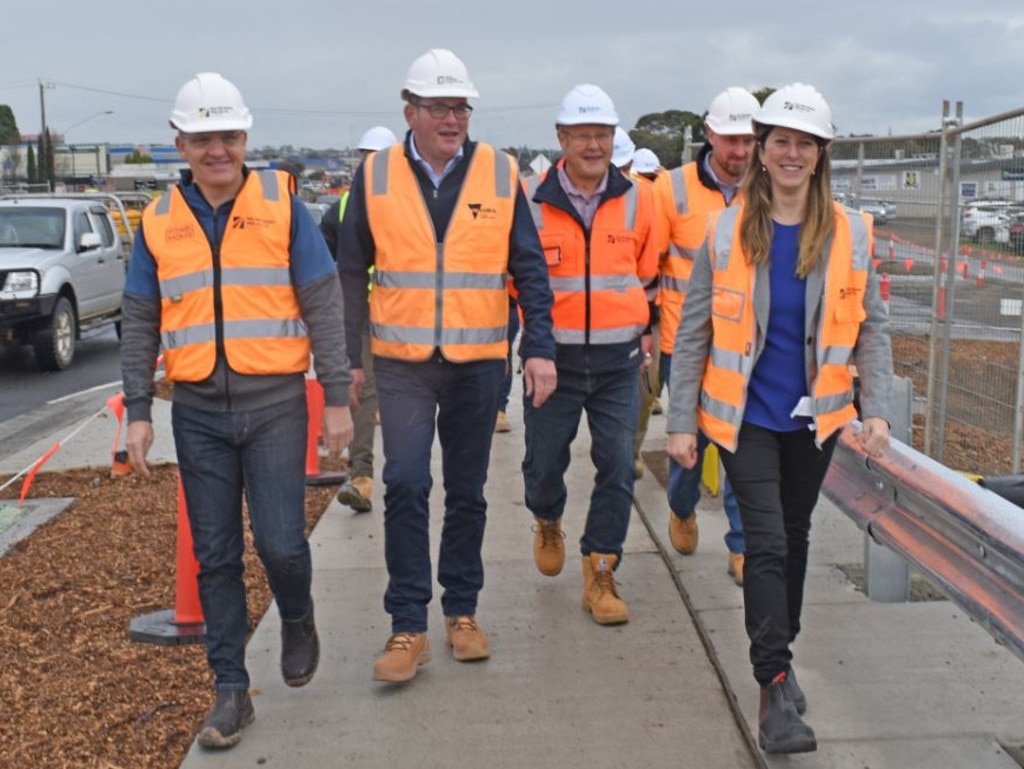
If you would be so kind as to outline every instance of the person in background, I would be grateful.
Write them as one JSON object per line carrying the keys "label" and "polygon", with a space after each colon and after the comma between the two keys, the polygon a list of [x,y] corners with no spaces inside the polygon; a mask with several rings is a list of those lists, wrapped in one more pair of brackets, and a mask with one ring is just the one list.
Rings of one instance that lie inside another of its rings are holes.
{"label": "person in background", "polygon": [[162,345],[167,379],[174,383],[172,421],[177,458],[199,570],[198,584],[206,631],[207,658],[214,675],[215,703],[199,730],[198,743],[205,748],[228,748],[238,743],[243,728],[255,719],[244,656],[249,628],[243,560],[244,547],[243,494],[248,504],[249,524],[281,617],[281,673],[288,686],[304,686],[315,676],[320,651],[311,592],[312,562],[305,531],[305,470],[307,419],[305,374],[313,352],[316,372],[324,391],[323,439],[337,458],[353,433],[348,401],[350,379],[345,351],[341,286],[326,246],[286,172],[249,170],[244,163],[252,117],[237,87],[217,73],[201,73],[179,89],[170,120],[178,151],[188,165],[177,185],[145,208],[126,278],[121,356],[128,424],[127,449],[134,470],[148,477],[146,457],[153,441],[151,406],[154,393],[153,374]]}
{"label": "person in background", "polygon": [[580,544],[584,583],[582,605],[600,625],[628,622],[629,609],[618,593],[613,571],[620,564],[631,511],[634,480],[632,449],[639,408],[637,374],[649,365],[652,346],[650,323],[657,273],[653,193],[648,185],[635,183],[612,164],[614,132],[619,120],[612,99],[596,85],[576,85],[565,97],[554,125],[564,157],[546,175],[532,195],[531,209],[540,234],[554,296],[553,320],[557,352],[558,388],[542,407],[524,398],[525,452],[523,463],[526,505],[535,518],[533,550],[537,569],[549,577],[561,573],[565,556],[562,520],[567,500],[565,476],[582,415],[585,410],[591,436],[591,457],[597,472]]}
{"label": "person in background", "polygon": [[[709,215],[737,202],[753,151],[754,140],[751,118],[760,105],[754,96],[742,88],[731,87],[717,95],[711,102],[705,120],[707,140],[695,160],[658,178],[658,191],[662,215],[668,217],[670,246],[662,261],[661,288],[661,378],[671,389],[672,350],[686,299],[686,289],[696,252],[704,240]],[[670,541],[676,550],[686,556],[696,551],[699,535],[696,510],[700,497],[702,466],[707,440],[699,435],[698,462],[687,470],[670,459],[668,491]],[[745,543],[738,508],[727,476],[722,485],[723,503],[729,526],[725,541],[728,553],[727,572],[739,586],[743,584]]]}
{"label": "person in background", "polygon": [[[447,642],[456,661],[486,660],[491,654],[489,640],[475,618],[484,578],[481,550],[486,520],[484,492],[498,401],[508,351],[508,275],[512,279],[524,317],[521,345],[525,394],[538,409],[556,388],[555,347],[551,326],[552,296],[544,260],[514,159],[488,145],[469,140],[470,99],[478,96],[464,63],[448,49],[431,49],[413,61],[401,93],[408,130],[404,142],[370,155],[355,174],[339,237],[339,266],[345,298],[346,336],[354,360],[361,360],[361,333],[368,319],[381,422],[384,457],[384,548],[389,580],[383,604],[391,619],[391,634],[373,669],[376,681],[408,682],[431,656],[427,632],[427,614],[432,591],[428,501],[433,481],[430,466],[435,429],[440,440],[445,503],[438,567]],[[366,290],[370,267],[374,269],[370,302]],[[364,374],[357,368],[352,372],[358,388]]]}
{"label": "person in background", "polygon": [[861,380],[862,428],[858,438],[869,456],[879,456],[888,445],[892,361],[886,314],[872,263],[871,216],[852,212],[832,200],[829,145],[834,136],[831,108],[813,87],[796,82],[772,93],[754,115],[755,143],[753,169],[744,182],[742,203],[715,214],[693,267],[684,315],[675,340],[669,419],[669,453],[682,467],[691,468],[698,462],[698,430],[721,447],[721,457],[736,494],[746,538],[744,609],[754,677],[760,687],[758,744],[769,754],[816,751],[816,734],[802,719],[808,702],[793,673],[791,646],[800,631],[811,516],[841,428],[856,417],[850,361],[855,361]]}
{"label": "person in background", "polygon": [[[357,513],[371,512],[372,508],[374,442],[376,430],[377,396],[369,344],[368,326],[362,330],[362,357],[361,364],[364,380],[357,399],[350,393],[350,402],[353,409],[354,435],[349,450],[349,477],[341,486],[337,495],[337,500]],[[331,204],[320,223],[320,229],[336,262],[341,262],[344,257],[338,250],[338,232],[347,207],[350,191],[344,190],[336,203]],[[397,143],[398,139],[391,130],[383,126],[375,126],[364,133],[357,144],[362,160],[372,153]]]}

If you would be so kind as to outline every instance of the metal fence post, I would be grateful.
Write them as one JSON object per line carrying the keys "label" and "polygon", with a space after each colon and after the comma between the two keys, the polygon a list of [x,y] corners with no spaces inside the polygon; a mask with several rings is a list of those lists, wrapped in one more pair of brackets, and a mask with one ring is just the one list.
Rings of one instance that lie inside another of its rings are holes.
{"label": "metal fence post", "polygon": [[940,255],[942,251],[943,212],[947,194],[945,181],[948,167],[948,141],[947,124],[949,120],[950,104],[948,100],[943,100],[942,129],[940,140],[938,185],[939,195],[935,225],[932,304],[933,311],[930,323],[928,373],[926,395],[926,417],[923,443],[925,455],[933,456],[932,441],[936,381],[938,376],[937,365],[938,314],[936,310],[938,306],[941,287]]}
{"label": "metal fence post", "polygon": [[[869,532],[865,530],[864,545],[865,594],[873,600],[886,603],[905,602],[910,596],[910,575],[909,566],[905,560],[889,548],[876,542]],[[892,438],[908,445],[912,444],[911,434],[912,424],[913,388],[911,380],[904,377],[893,377],[890,421]]]}

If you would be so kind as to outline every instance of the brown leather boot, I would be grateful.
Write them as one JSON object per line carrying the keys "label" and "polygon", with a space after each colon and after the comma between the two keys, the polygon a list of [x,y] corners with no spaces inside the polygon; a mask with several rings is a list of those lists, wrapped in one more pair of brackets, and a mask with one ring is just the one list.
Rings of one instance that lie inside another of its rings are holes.
{"label": "brown leather boot", "polygon": [[533,552],[536,566],[541,573],[547,576],[557,576],[563,568],[565,557],[564,533],[561,528],[561,518],[551,521],[535,517]]}
{"label": "brown leather boot", "polygon": [[736,584],[742,587],[744,580],[744,573],[745,557],[743,553],[738,553],[728,552],[728,560],[727,573],[732,576]]}
{"label": "brown leather boot", "polygon": [[473,616],[462,615],[446,617],[446,630],[448,643],[452,650],[453,656],[457,661],[475,661],[490,658],[489,640],[477,624]]}
{"label": "brown leather boot", "polygon": [[671,543],[675,550],[685,555],[692,554],[697,549],[699,535],[695,510],[686,518],[681,518],[670,511],[669,535]]}
{"label": "brown leather boot", "polygon": [[430,662],[431,656],[426,632],[415,633],[401,632],[392,635],[387,642],[384,650],[374,666],[374,679],[379,681],[402,682],[409,681],[416,675],[418,666]]}
{"label": "brown leather boot", "polygon": [[582,600],[582,607],[590,613],[596,623],[604,625],[627,623],[629,619],[629,613],[626,604],[618,595],[613,571],[619,557],[611,554],[592,553],[588,556],[583,556],[584,590]]}

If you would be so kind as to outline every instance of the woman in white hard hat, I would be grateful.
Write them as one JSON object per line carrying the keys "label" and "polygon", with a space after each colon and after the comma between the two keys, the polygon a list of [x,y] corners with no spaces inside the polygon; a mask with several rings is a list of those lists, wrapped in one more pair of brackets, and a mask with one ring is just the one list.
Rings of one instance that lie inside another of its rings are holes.
{"label": "woman in white hard hat", "polygon": [[855,359],[862,381],[863,426],[858,438],[866,453],[877,456],[889,443],[888,411],[892,366],[887,320],[871,263],[871,218],[847,211],[831,199],[828,146],[834,135],[830,108],[816,89],[796,82],[770,95],[755,116],[756,143],[753,167],[743,186],[743,205],[724,210],[711,220],[708,236],[696,258],[674,353],[669,421],[669,455],[686,468],[695,463],[698,428],[722,448],[721,457],[736,494],[746,535],[745,614],[754,676],[760,686],[759,744],[767,753],[796,753],[816,750],[815,732],[801,719],[807,702],[793,675],[791,645],[799,632],[811,515],[841,427],[855,418],[849,359]]}

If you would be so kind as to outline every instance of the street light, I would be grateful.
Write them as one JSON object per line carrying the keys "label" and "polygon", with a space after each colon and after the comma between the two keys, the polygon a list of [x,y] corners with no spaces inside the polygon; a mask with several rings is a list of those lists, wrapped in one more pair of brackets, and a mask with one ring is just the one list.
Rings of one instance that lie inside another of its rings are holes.
{"label": "street light", "polygon": [[[74,146],[67,143],[67,136],[70,131],[96,118],[107,115],[113,114],[114,110],[104,110],[92,114],[74,123],[63,131],[64,144],[71,150],[72,179],[77,179],[75,153]],[[97,172],[100,170],[97,162]]]}

